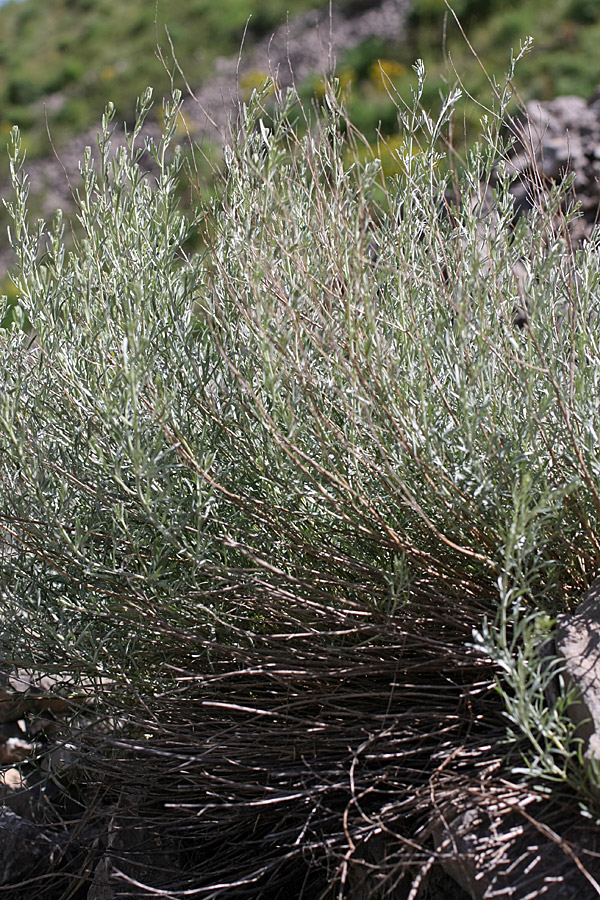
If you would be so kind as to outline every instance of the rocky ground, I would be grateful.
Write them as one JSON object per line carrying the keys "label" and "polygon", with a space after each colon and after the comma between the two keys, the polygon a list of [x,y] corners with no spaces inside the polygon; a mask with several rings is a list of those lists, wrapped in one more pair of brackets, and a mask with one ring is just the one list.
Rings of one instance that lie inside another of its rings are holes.
{"label": "rocky ground", "polygon": [[[112,792],[110,802],[89,774],[90,763],[69,738],[73,711],[78,710],[79,722],[91,721],[92,711],[81,692],[70,698],[53,682],[22,673],[4,680],[0,698],[0,848],[0,890],[13,900],[38,897],[48,900],[116,900],[127,897],[180,896],[160,888],[163,873],[190,866],[185,848],[161,827],[160,808],[150,816],[142,809],[143,797],[125,781]],[[360,851],[360,864],[351,867],[343,895],[346,900],[491,900],[495,898],[582,900],[600,895],[600,832],[596,824],[583,817],[563,798],[546,797],[522,784],[514,784],[504,775],[480,792],[475,779],[470,786],[470,806],[448,795],[431,830],[431,855],[412,888],[400,882],[381,893],[378,873],[394,853],[394,836],[383,832]],[[600,689],[598,637],[600,626],[600,579],[595,580],[573,615],[560,617],[550,652],[563,658],[568,674],[581,691],[581,702],[568,708],[584,740],[584,765],[598,759],[600,732]],[[313,896],[298,888],[299,893],[266,894],[284,900]],[[558,676],[548,684],[548,704],[557,702],[552,692],[561,689]],[[254,896],[246,890],[239,898]]]}
{"label": "rocky ground", "polygon": [[588,237],[597,221],[600,208],[600,86],[588,101],[576,96],[563,96],[547,102],[530,101],[526,106],[524,115],[515,130],[518,138],[511,166],[521,179],[515,186],[513,192],[519,205],[524,209],[534,204],[553,182],[560,182],[569,175],[574,175],[572,198],[581,204],[581,216],[572,228],[572,236],[576,241]]}

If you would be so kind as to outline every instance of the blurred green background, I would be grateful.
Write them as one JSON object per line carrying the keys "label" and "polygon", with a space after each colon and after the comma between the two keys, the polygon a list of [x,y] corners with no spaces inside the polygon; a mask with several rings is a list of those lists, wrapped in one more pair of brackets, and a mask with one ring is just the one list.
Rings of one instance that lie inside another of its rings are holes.
{"label": "blurred green background", "polygon": [[[152,0],[11,0],[0,7],[0,194],[10,196],[8,156],[2,151],[14,124],[20,128],[30,170],[37,159],[59,154],[69,139],[98,124],[107,101],[115,102],[118,122],[133,122],[136,98],[151,84],[158,101],[175,86],[186,90],[178,65],[194,89],[210,80],[218,57],[237,57],[245,33],[245,47],[270,34],[277,25],[312,8],[328,8],[327,0]],[[454,0],[451,12],[445,0],[412,0],[403,39],[391,41],[370,38],[337,57],[337,71],[351,118],[382,162],[385,175],[396,174],[402,138],[397,107],[410,102],[416,79],[413,66],[418,58],[425,61],[427,76],[422,102],[426,108],[440,107],[440,93],[456,84],[458,72],[468,94],[458,111],[452,140],[459,153],[479,135],[481,110],[476,100],[490,101],[490,79],[502,81],[512,55],[529,35],[535,44],[518,66],[516,81],[517,99],[548,99],[564,93],[589,97],[600,82],[600,0]],[[194,190],[210,195],[214,185],[213,161],[219,159],[219,149],[203,138],[202,151],[195,160]],[[0,292],[15,301],[16,289],[6,272],[12,261],[6,240],[0,239]],[[303,101],[319,100],[323,92],[322,73],[315,72],[298,86]],[[370,0],[337,0],[336,6],[349,15],[358,15],[379,4]],[[244,98],[269,74],[253,69],[241,75],[240,86]],[[33,215],[47,214],[49,204],[39,192],[30,202]],[[0,234],[6,235],[9,215],[0,207]],[[160,117],[159,101],[153,115]]]}
{"label": "blurred green background", "polygon": [[[107,100],[115,102],[121,119],[131,121],[137,96],[151,83],[159,97],[170,88],[170,78],[155,49],[160,45],[168,66],[173,67],[175,84],[184,87],[174,65],[165,26],[169,31],[177,57],[190,83],[196,87],[210,77],[216,57],[237,54],[247,20],[249,42],[268,33],[289,14],[294,16],[313,6],[327,6],[327,0],[205,0],[71,0],[22,0],[0,7],[0,136],[7,136],[14,123],[21,127],[30,158],[49,153],[47,127],[57,149],[70,137],[98,121]],[[506,70],[510,53],[528,34],[534,37],[535,47],[520,66],[517,86],[524,98],[547,99],[566,92],[589,96],[600,80],[600,0],[455,0],[453,7],[489,75],[500,77]],[[453,82],[453,65],[473,94],[489,91],[485,74],[467,45],[443,0],[413,0],[405,41],[399,44],[370,40],[338,58],[338,73],[349,90],[352,119],[371,140],[379,124],[384,135],[397,132],[396,110],[387,95],[381,68],[402,97],[409,97],[415,59],[424,58],[429,73],[425,103],[436,105],[441,78]],[[377,4],[363,0],[338,0],[338,5],[355,11]]]}

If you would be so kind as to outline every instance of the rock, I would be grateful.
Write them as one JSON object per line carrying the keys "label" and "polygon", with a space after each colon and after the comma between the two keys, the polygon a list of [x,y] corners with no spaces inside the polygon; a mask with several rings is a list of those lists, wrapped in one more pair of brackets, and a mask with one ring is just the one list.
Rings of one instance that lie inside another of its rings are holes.
{"label": "rock", "polygon": [[10,810],[24,820],[37,825],[47,822],[53,801],[57,801],[63,806],[60,788],[54,782],[45,780],[36,772],[27,772],[22,768],[11,767],[3,770],[0,779],[0,809]]}
{"label": "rock", "polygon": [[19,769],[13,767],[0,770],[0,785],[13,790],[22,790],[26,785],[22,774]]}
{"label": "rock", "polygon": [[595,223],[600,205],[600,158],[597,153],[600,143],[600,88],[588,102],[578,96],[563,96],[547,102],[532,101],[526,104],[523,115],[512,123],[512,131],[516,140],[508,170],[519,176],[511,190],[515,200],[515,208],[518,215],[532,205],[532,195],[542,201],[544,191],[553,182],[560,182],[571,173],[575,174],[574,186],[576,199],[581,203],[584,222],[575,227],[575,237],[579,239],[588,236]]}
{"label": "rock", "polygon": [[[434,830],[434,843],[444,869],[475,900],[509,896],[515,900],[542,897],[572,900],[593,895],[590,889],[600,884],[600,833],[596,825],[580,815],[576,807],[568,814],[563,800],[555,805],[532,792],[527,798],[511,799],[510,795],[491,800],[487,796],[459,812],[449,804],[442,812]],[[564,676],[578,691],[577,699],[568,708],[588,758],[600,759],[600,577],[585,594],[575,614],[559,616],[554,645],[557,655],[564,660]],[[556,702],[560,685],[552,680],[547,695],[548,703]],[[550,663],[553,654],[545,650]]]}
{"label": "rock", "polygon": [[600,848],[600,834],[594,824],[579,816],[575,807],[569,815],[565,807],[532,794],[525,800],[507,795],[496,800],[485,796],[468,808],[458,812],[450,806],[443,810],[434,832],[435,847],[440,856],[440,864],[473,900],[509,897],[513,900],[532,900],[538,898],[574,900],[598,895],[590,887],[600,879],[598,852]]}
{"label": "rock", "polygon": [[8,738],[4,744],[0,743],[0,766],[15,764],[20,762],[24,759],[32,756],[35,751],[33,744],[18,738]]}
{"label": "rock", "polygon": [[2,807],[0,811],[0,885],[5,886],[17,885],[22,881],[52,870],[56,860],[63,851],[66,839],[59,840],[42,827],[24,819],[8,808]]}
{"label": "rock", "polygon": [[596,112],[589,108],[585,100],[575,96],[566,96],[544,103],[534,101],[527,104],[525,108],[525,116],[517,127],[517,135],[524,151],[519,154],[519,166],[530,165],[533,158],[540,171],[550,178],[557,178],[564,172],[577,171],[583,179],[582,171],[586,164],[586,153],[593,145],[589,138],[595,143],[600,132],[600,118]]}
{"label": "rock", "polygon": [[576,687],[578,692],[577,700],[569,706],[568,712],[577,727],[577,734],[584,743],[586,757],[600,759],[600,577],[591,585],[574,615],[559,615],[557,621],[556,647],[559,655],[564,659],[566,674],[570,683]]}

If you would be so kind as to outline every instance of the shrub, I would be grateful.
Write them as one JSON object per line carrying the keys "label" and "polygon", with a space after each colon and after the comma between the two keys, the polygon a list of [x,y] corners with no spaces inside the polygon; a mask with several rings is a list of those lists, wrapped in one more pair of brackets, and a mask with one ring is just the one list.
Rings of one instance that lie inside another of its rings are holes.
{"label": "shrub", "polygon": [[22,105],[31,103],[40,96],[40,89],[32,81],[14,74],[9,80],[7,86],[6,93],[9,103],[16,105]]}
{"label": "shrub", "polygon": [[[314,897],[319,879],[346,890],[349,866],[382,831],[390,838],[389,862],[377,864],[377,885],[428,864],[432,824],[448,804],[492,803],[504,746],[503,696],[518,744],[537,774],[595,802],[563,709],[542,710],[544,675],[536,650],[557,609],[566,609],[598,567],[597,244],[570,249],[557,192],[512,230],[513,209],[498,123],[509,95],[499,95],[498,121],[484,121],[484,139],[457,173],[460,201],[448,209],[449,173],[441,175],[439,143],[460,92],[447,96],[437,121],[419,107],[425,74],[419,66],[414,109],[397,111],[403,130],[398,176],[385,183],[378,158],[366,158],[330,84],[319,120],[310,121],[292,93],[277,97],[268,127],[261,106],[272,85],[255,92],[226,156],[222,193],[211,209],[198,206],[194,226],[203,232],[206,251],[190,260],[182,250],[191,228],[175,202],[183,156],[170,148],[177,130],[178,100],[165,108],[163,141],[139,143],[151,96],[147,93],[126,147],[111,154],[112,108],[105,115],[96,161],[86,153],[78,199],[82,236],[67,254],[60,214],[50,228],[27,220],[27,182],[15,131],[10,159],[15,183],[12,239],[21,263],[14,323],[1,337],[0,472],[4,489],[3,653],[15,665],[59,678],[57,690],[92,693],[103,726],[82,727],[78,742],[89,751],[86,779],[114,799],[126,794],[183,852],[154,887],[235,895],[242,884],[259,893],[302,878]],[[522,284],[514,273],[517,260],[524,266],[530,321],[522,332],[512,323]],[[472,780],[484,745],[488,775]],[[35,332],[26,342],[17,324],[27,318]],[[303,114],[309,127],[302,138],[292,125]],[[493,214],[484,199],[495,178]]]}

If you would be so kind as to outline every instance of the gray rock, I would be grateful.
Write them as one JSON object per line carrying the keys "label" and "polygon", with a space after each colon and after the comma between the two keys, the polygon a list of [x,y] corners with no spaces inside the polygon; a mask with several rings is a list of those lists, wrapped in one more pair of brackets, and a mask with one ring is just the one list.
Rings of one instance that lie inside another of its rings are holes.
{"label": "gray rock", "polygon": [[599,174],[600,170],[598,153],[600,144],[600,89],[589,102],[578,96],[563,96],[547,102],[532,101],[525,105],[524,114],[513,123],[513,134],[516,140],[508,171],[522,179],[521,188],[517,180],[513,189],[519,213],[529,205],[526,194],[531,194],[543,203],[545,186],[562,180],[571,173],[575,174],[575,193],[582,206],[583,222],[576,229],[576,239],[588,236],[596,220],[600,202]]}
{"label": "gray rock", "polygon": [[598,895],[592,887],[600,877],[598,858],[600,836],[596,827],[580,817],[574,808],[570,814],[562,805],[556,807],[534,795],[517,797],[508,795],[494,800],[490,797],[481,797],[468,808],[461,811],[446,807],[434,832],[435,845],[442,866],[473,900],[490,900],[509,897],[513,900],[532,900],[536,898],[576,900]]}
{"label": "gray rock", "polygon": [[62,852],[66,838],[59,841],[42,827],[24,819],[8,808],[2,807],[0,811],[0,886],[14,886],[27,879],[53,870],[55,862]]}
{"label": "gray rock", "polygon": [[[531,900],[538,897],[572,900],[593,895],[590,888],[600,884],[600,834],[595,824],[580,816],[576,807],[569,814],[564,805],[555,805],[532,792],[528,797],[484,799],[458,811],[447,805],[434,831],[435,847],[444,870],[460,884],[473,900],[488,900],[509,895],[514,900]],[[553,647],[564,662],[566,681],[577,689],[577,697],[568,710],[584,743],[587,758],[600,759],[600,577],[585,594],[575,614],[559,616]],[[550,683],[547,697],[548,703],[555,703],[561,687],[557,680]],[[551,663],[553,653],[546,652]]]}
{"label": "gray rock", "polygon": [[568,711],[577,727],[577,735],[585,742],[585,755],[590,758],[600,759],[600,577],[593,582],[574,615],[559,615],[557,621],[556,647],[558,654],[564,659],[567,679],[577,690],[577,698]]}

